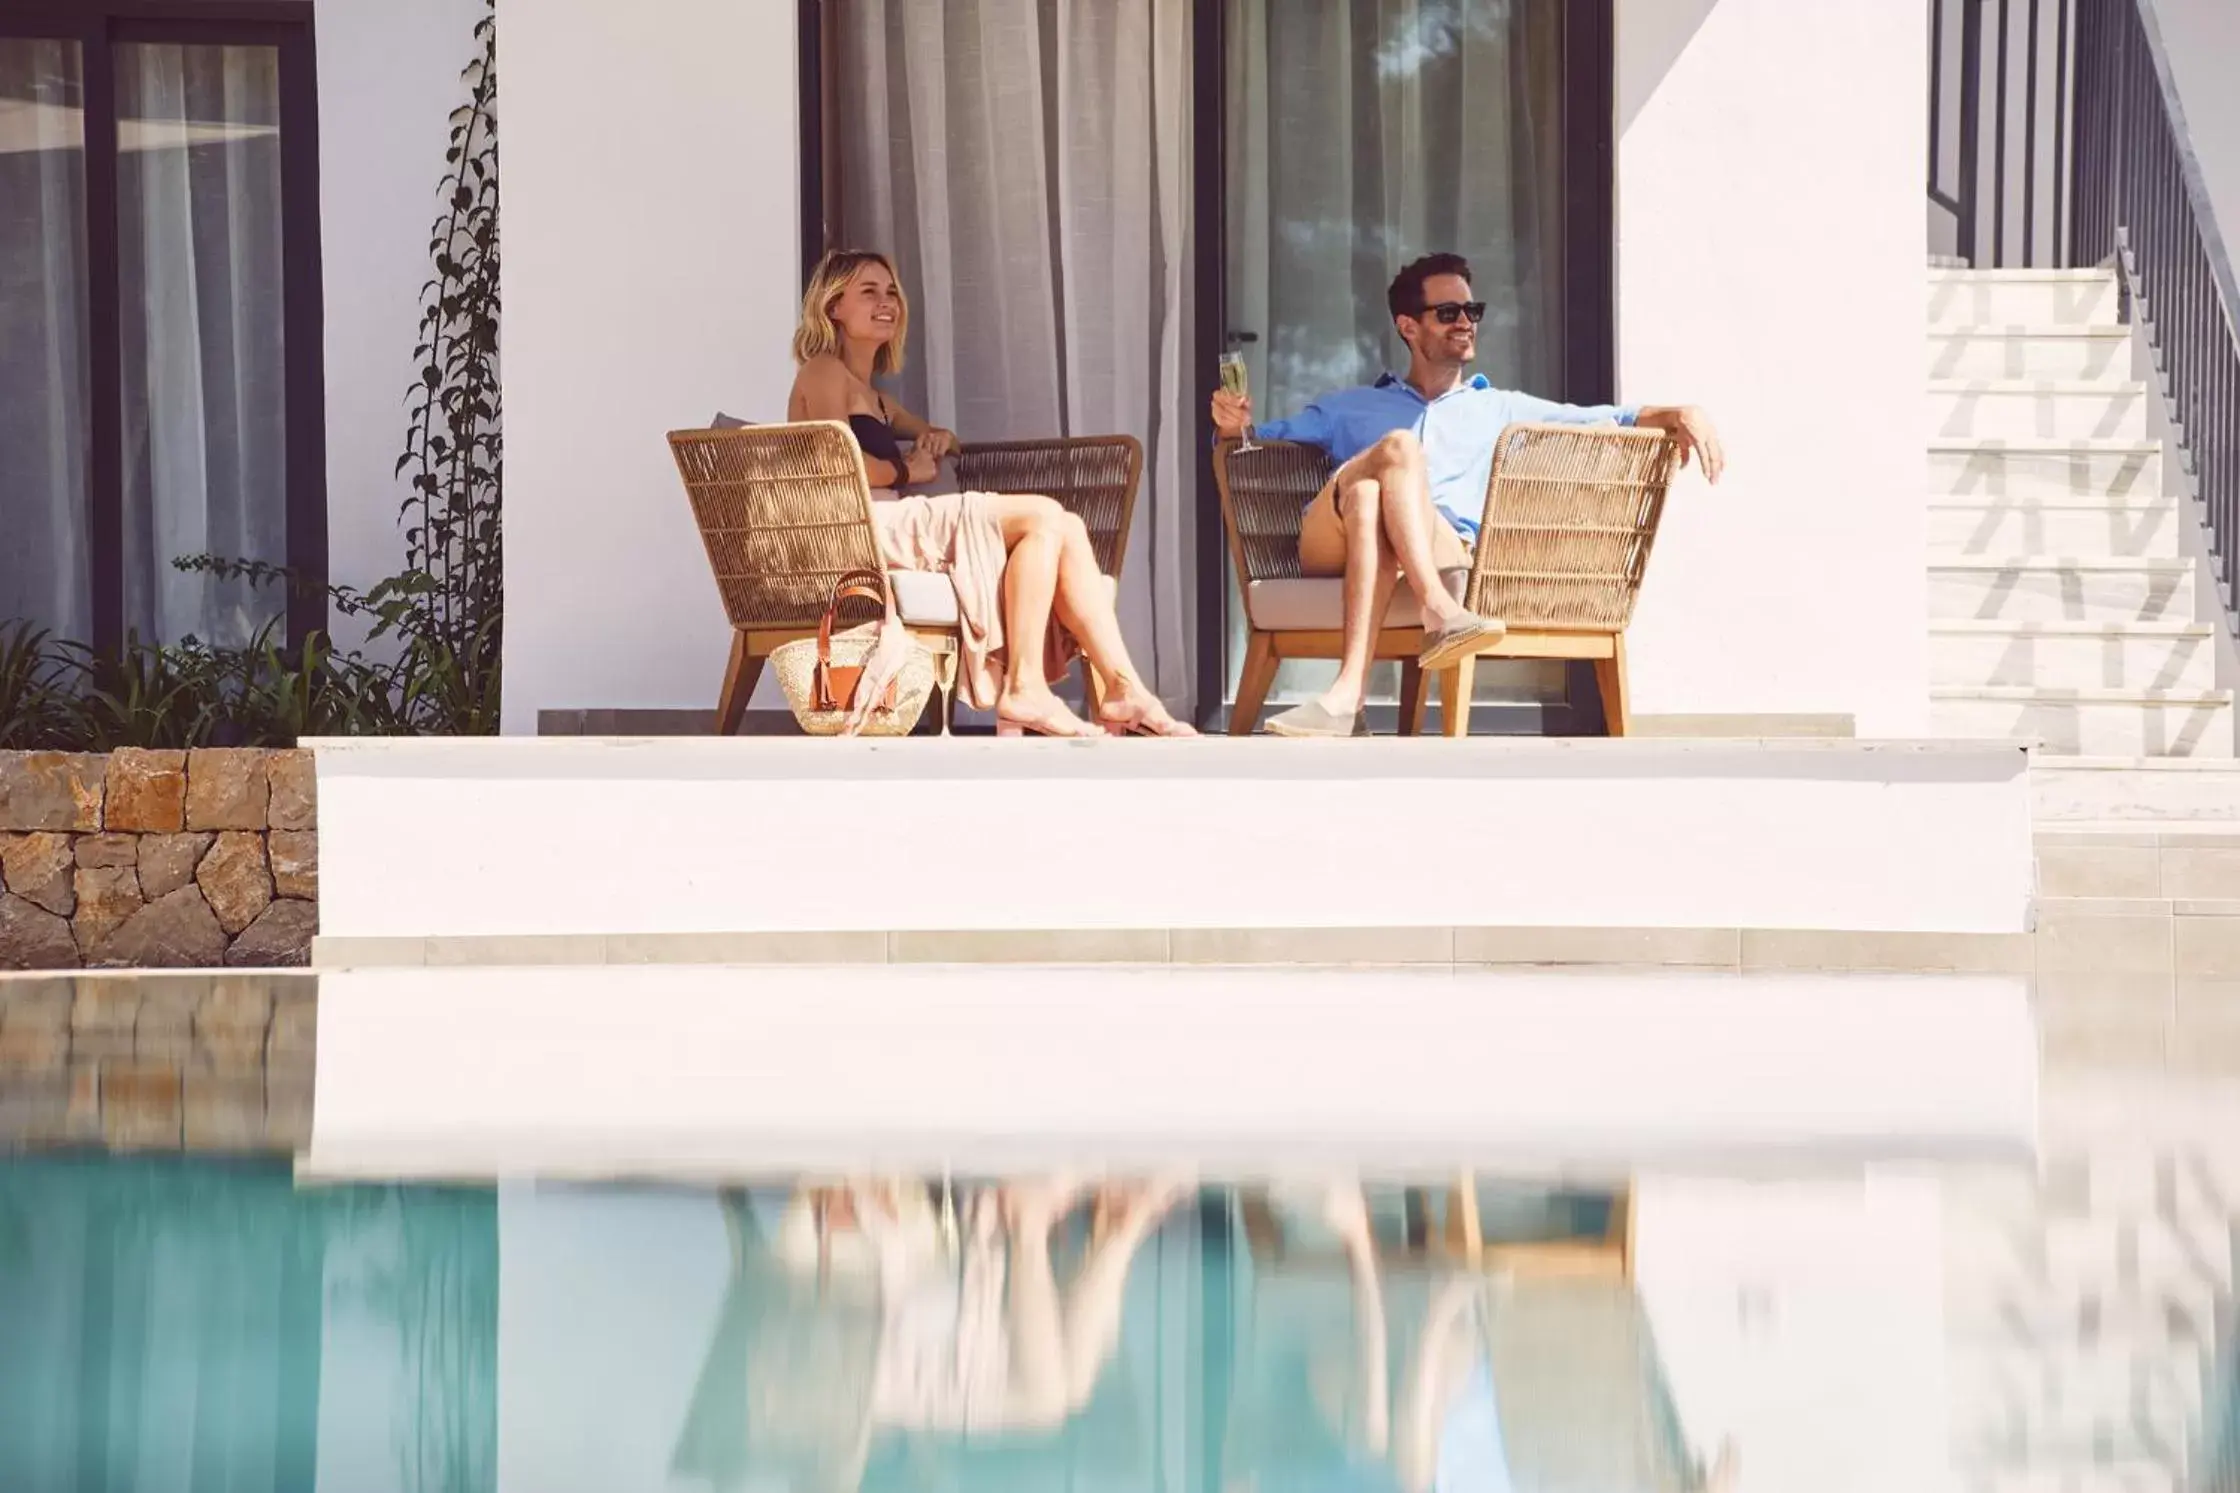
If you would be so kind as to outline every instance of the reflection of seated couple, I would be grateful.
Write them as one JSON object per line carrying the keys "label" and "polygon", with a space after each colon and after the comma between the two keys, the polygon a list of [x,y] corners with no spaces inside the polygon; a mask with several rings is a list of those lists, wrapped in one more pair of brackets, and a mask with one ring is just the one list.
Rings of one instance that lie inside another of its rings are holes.
{"label": "reflection of seated couple", "polygon": [[[1001,732],[1073,736],[1132,731],[1162,735],[1190,734],[1141,682],[1121,634],[1112,582],[1099,572],[1084,525],[1045,495],[929,492],[958,437],[899,405],[873,385],[902,366],[910,315],[892,263],[882,254],[839,250],[825,256],[811,277],[792,351],[799,366],[787,418],[845,422],[855,433],[878,501],[873,510],[885,561],[896,568],[947,572],[955,585],[960,619],[960,688],[969,704],[995,712]],[[1503,622],[1470,614],[1449,593],[1440,572],[1469,564],[1497,438],[1511,422],[1620,423],[1666,430],[1714,481],[1724,460],[1708,419],[1691,407],[1569,406],[1494,387],[1482,376],[1465,378],[1486,304],[1471,298],[1470,266],[1457,255],[1438,253],[1406,265],[1388,287],[1388,311],[1409,355],[1406,373],[1324,396],[1287,421],[1262,424],[1260,434],[1318,446],[1339,468],[1302,518],[1298,555],[1305,575],[1345,576],[1342,655],[1338,677],[1320,697],[1271,719],[1269,730],[1289,736],[1351,735],[1360,711],[1376,633],[1399,584],[1416,594],[1425,621],[1424,668],[1442,668],[1502,636]],[[1083,723],[1050,690],[1078,647],[1104,684],[1103,720]],[[1251,401],[1225,392],[1212,400],[1213,425],[1224,436],[1250,429]]]}
{"label": "reflection of seated couple", "polygon": [[[1189,1189],[1177,1180],[1096,1188],[1055,1180],[964,1190],[949,1208],[915,1182],[860,1183],[801,1189],[772,1222],[742,1193],[723,1201],[734,1249],[734,1277],[676,1456],[677,1471],[725,1490],[746,1487],[752,1471],[780,1477],[782,1486],[843,1492],[859,1486],[877,1432],[1003,1433],[1053,1430],[1083,1409],[1118,1344],[1128,1271],[1140,1247]],[[1060,1287],[1052,1239],[1086,1202],[1092,1206],[1088,1244],[1069,1282]]]}

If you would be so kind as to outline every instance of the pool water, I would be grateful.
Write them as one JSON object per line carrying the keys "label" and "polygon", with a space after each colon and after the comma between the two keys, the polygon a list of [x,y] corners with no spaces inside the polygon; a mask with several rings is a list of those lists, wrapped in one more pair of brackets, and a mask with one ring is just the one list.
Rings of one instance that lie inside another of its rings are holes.
{"label": "pool water", "polygon": [[1244,1189],[1133,1181],[1079,1189],[1046,1179],[992,1186],[888,1180],[848,1188],[298,1187],[285,1166],[61,1156],[0,1161],[0,1486],[14,1493],[72,1490],[237,1490],[1012,1489],[1663,1489],[1701,1486],[1715,1453],[1681,1421],[1623,1253],[1619,1194],[1482,1182],[1475,1191],[1485,1249],[1475,1266],[1442,1246],[1447,1189],[1311,1184]]}

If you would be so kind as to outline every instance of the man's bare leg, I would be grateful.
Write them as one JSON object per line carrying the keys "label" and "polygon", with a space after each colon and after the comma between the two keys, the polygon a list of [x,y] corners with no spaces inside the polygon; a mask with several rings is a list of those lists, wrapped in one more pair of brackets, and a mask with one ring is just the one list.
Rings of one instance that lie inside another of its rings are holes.
{"label": "man's bare leg", "polygon": [[1385,541],[1378,481],[1360,477],[1349,484],[1342,481],[1337,493],[1347,541],[1343,594],[1342,646],[1338,676],[1317,702],[1334,716],[1355,715],[1362,708],[1376,640],[1400,578]]}
{"label": "man's bare leg", "polygon": [[1452,598],[1440,573],[1439,547],[1451,530],[1430,499],[1428,470],[1421,444],[1411,432],[1392,432],[1362,454],[1377,477],[1386,539],[1422,609],[1426,645],[1419,661],[1425,669],[1445,668],[1478,645],[1498,640],[1506,630],[1501,621],[1476,617]]}

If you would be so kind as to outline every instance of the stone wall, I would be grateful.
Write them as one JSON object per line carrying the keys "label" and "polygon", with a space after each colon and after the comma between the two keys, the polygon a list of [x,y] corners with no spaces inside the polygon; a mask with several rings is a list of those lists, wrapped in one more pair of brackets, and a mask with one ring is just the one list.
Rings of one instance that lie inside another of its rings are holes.
{"label": "stone wall", "polygon": [[106,754],[0,752],[0,968],[283,966],[306,963],[317,920],[318,861],[314,761],[305,751],[245,749],[170,751],[122,749]]}
{"label": "stone wall", "polygon": [[309,1143],[315,1059],[316,981],[308,975],[235,974],[0,976],[0,1151],[61,1146],[252,1153],[297,1151]]}

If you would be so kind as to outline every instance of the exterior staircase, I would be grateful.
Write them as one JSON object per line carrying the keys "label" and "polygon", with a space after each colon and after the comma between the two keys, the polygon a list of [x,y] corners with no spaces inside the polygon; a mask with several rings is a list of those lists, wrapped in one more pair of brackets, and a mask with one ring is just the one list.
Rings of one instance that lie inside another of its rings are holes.
{"label": "exterior staircase", "polygon": [[1948,1187],[1946,1272],[1954,1465],[1963,1489],[2000,1493],[2186,1493],[2215,1487],[2222,1418],[2229,1413],[2236,1215],[2240,1215],[2240,1170],[2229,1137],[2218,1143],[2052,1151],[2040,1178]]}
{"label": "exterior staircase", "polygon": [[2131,329],[2120,320],[2119,286],[2112,271],[1932,271],[1929,286],[1931,723],[1941,735],[2026,738],[2040,745],[2033,772],[2040,824],[2086,825],[2208,821],[2240,829],[2240,761],[2236,761],[2233,692],[2216,686],[2220,615],[2199,574],[2190,503],[2149,422],[2154,391],[2134,376]]}

